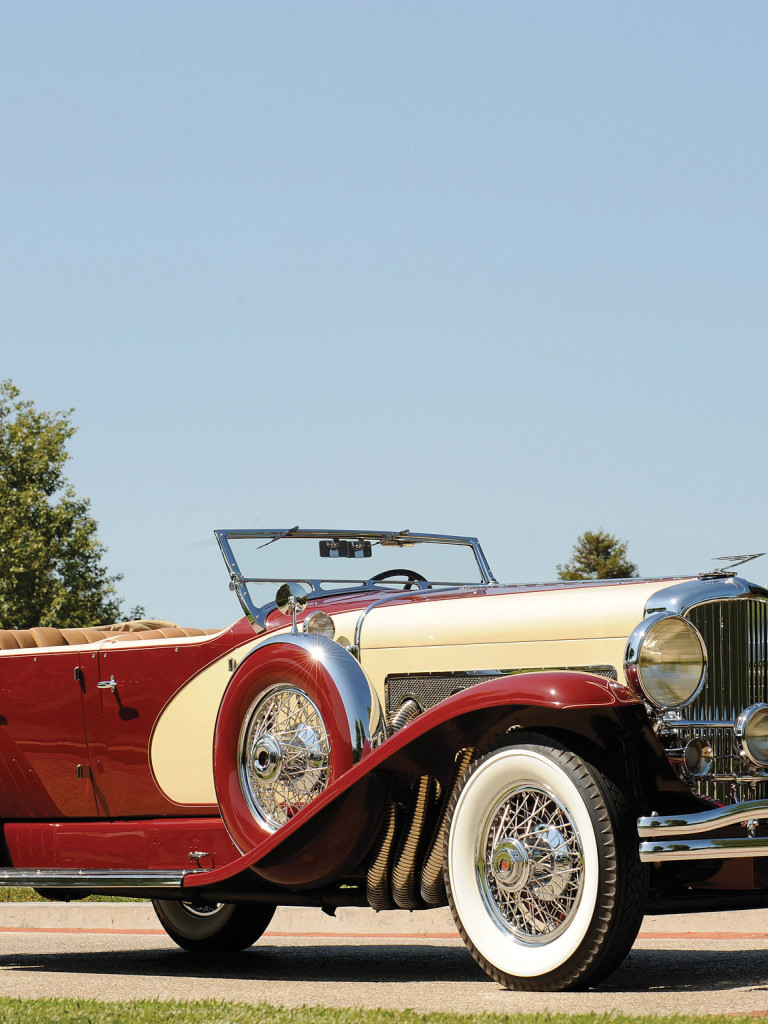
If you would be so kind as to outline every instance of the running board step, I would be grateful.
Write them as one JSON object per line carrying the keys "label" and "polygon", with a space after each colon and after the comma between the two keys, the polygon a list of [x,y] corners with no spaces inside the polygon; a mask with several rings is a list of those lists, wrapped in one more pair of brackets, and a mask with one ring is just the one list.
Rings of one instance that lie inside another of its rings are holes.
{"label": "running board step", "polygon": [[76,870],[16,868],[0,868],[0,885],[17,887],[105,890],[110,889],[181,889],[183,880],[188,875],[201,873],[197,871],[165,871],[147,870],[143,871],[107,870]]}

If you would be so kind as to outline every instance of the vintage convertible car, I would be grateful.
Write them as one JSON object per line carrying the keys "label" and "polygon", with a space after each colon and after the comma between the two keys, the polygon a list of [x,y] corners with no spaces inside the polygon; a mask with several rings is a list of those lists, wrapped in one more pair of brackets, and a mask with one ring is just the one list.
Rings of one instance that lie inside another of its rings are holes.
{"label": "vintage convertible car", "polygon": [[449,904],[462,939],[488,974],[509,988],[550,989],[594,985],[616,967],[632,946],[644,913],[768,906],[768,591],[724,570],[690,578],[510,586],[497,584],[476,539],[398,532],[294,530],[217,530],[231,582],[246,614],[230,628],[208,631],[154,622],[86,629],[0,630],[0,808],[3,885],[32,886],[53,900],[107,894],[149,897],[168,935],[189,951],[243,950],[260,936],[278,905],[418,910]]}

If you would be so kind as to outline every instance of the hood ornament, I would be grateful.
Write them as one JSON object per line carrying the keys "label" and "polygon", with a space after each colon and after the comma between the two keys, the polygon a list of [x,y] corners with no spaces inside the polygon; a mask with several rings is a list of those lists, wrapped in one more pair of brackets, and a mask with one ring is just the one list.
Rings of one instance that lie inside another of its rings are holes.
{"label": "hood ornament", "polygon": [[701,576],[717,576],[729,574],[734,575],[731,570],[746,563],[763,556],[767,553],[765,552],[751,554],[724,556],[717,556],[712,560],[724,561],[730,564],[709,572],[702,573]]}

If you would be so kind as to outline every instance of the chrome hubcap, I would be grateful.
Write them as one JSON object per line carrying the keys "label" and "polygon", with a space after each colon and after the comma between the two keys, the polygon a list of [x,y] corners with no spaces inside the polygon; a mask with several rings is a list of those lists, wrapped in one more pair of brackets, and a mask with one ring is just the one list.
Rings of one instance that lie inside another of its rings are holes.
{"label": "chrome hubcap", "polygon": [[252,749],[251,760],[251,767],[256,777],[263,782],[269,782],[279,774],[282,761],[282,750],[273,736],[267,734],[257,738]]}
{"label": "chrome hubcap", "polygon": [[518,892],[522,890],[527,882],[530,874],[530,861],[527,849],[517,838],[500,842],[493,852],[491,859],[491,872],[498,886],[513,892]]}

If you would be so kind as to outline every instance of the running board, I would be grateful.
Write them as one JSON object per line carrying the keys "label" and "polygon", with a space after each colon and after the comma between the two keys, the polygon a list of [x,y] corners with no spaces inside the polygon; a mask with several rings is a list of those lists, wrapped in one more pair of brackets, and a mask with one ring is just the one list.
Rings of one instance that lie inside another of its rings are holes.
{"label": "running board", "polygon": [[202,873],[198,871],[174,871],[138,870],[134,871],[116,870],[76,870],[16,868],[0,868],[0,885],[16,887],[99,890],[118,889],[174,889],[181,890],[184,878],[188,875]]}

